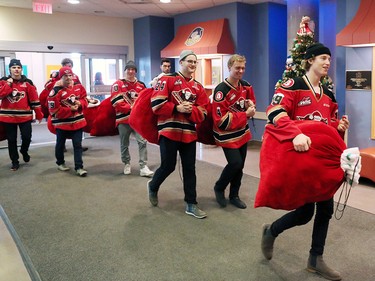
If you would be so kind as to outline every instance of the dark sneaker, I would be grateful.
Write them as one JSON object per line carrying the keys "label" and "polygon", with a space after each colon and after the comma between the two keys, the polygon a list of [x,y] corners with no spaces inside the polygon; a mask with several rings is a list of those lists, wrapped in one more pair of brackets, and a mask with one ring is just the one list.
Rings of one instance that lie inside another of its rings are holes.
{"label": "dark sneaker", "polygon": [[247,207],[247,206],[242,200],[241,201],[239,197],[233,197],[235,198],[230,198],[230,203],[238,208],[242,209],[246,209]]}
{"label": "dark sneaker", "polygon": [[337,271],[328,267],[324,261],[322,255],[314,256],[310,254],[309,257],[307,265],[307,271],[314,273],[320,274],[323,277],[329,280],[332,280],[337,281],[342,279],[340,273]]}
{"label": "dark sneaker", "polygon": [[224,194],[224,191],[219,191],[214,188],[215,195],[217,203],[223,208],[227,206],[227,202]]}
{"label": "dark sneaker", "polygon": [[264,224],[262,227],[262,232],[261,249],[264,256],[267,260],[271,260],[273,256],[273,248],[274,242],[276,238],[271,234],[270,227],[272,225],[268,224]]}
{"label": "dark sneaker", "polygon": [[13,171],[17,171],[19,168],[20,167],[18,163],[13,163],[10,170]]}
{"label": "dark sneaker", "polygon": [[88,150],[88,147],[82,147],[82,150],[83,152]]}
{"label": "dark sneaker", "polygon": [[186,208],[185,213],[189,215],[194,216],[196,218],[202,219],[208,216],[207,215],[207,214],[203,211],[198,208],[196,204],[186,204]]}
{"label": "dark sneaker", "polygon": [[26,163],[30,161],[30,157],[28,153],[29,152],[24,152],[20,151],[21,155],[22,154],[24,162],[26,162]]}
{"label": "dark sneaker", "polygon": [[158,204],[158,199],[157,192],[151,191],[150,188],[149,184],[151,181],[150,179],[147,183],[147,188],[149,196],[149,200],[152,206],[157,206]]}

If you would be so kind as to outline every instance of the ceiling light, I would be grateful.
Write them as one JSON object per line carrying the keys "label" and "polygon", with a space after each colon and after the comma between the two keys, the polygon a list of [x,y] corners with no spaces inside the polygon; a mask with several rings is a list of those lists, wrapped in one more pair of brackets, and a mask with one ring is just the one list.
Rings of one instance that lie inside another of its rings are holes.
{"label": "ceiling light", "polygon": [[78,0],[68,0],[67,2],[71,4],[78,4],[81,2]]}
{"label": "ceiling light", "polygon": [[170,3],[172,1],[170,0],[160,0],[161,3]]}

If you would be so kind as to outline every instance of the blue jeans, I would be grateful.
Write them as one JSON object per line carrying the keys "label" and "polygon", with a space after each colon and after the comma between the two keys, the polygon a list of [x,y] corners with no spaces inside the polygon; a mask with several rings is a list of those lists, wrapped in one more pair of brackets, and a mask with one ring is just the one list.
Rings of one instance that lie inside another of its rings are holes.
{"label": "blue jeans", "polygon": [[82,142],[83,130],[81,129],[72,131],[59,129],[56,129],[56,137],[55,156],[57,160],[56,162],[57,166],[65,163],[64,156],[64,151],[65,143],[67,138],[71,138],[72,140],[73,147],[74,151],[74,158],[75,170],[83,168],[82,151]]}
{"label": "blue jeans", "polygon": [[272,235],[276,237],[284,231],[295,226],[303,225],[309,222],[313,217],[316,204],[316,211],[313,228],[312,239],[310,254],[315,256],[319,255],[323,255],[325,243],[328,231],[329,222],[333,214],[334,208],[333,198],[329,199],[330,200],[314,203],[308,203],[300,207],[293,211],[286,214],[274,222],[271,226],[271,231]]}
{"label": "blue jeans", "polygon": [[185,202],[191,204],[197,204],[196,197],[197,197],[196,190],[196,174],[195,170],[196,152],[196,142],[186,143],[174,141],[167,138],[161,135],[159,143],[160,149],[161,163],[160,167],[156,170],[154,175],[149,185],[151,191],[157,192],[164,181],[175,169],[176,164],[177,152],[179,152],[181,159],[183,178],[183,185],[185,197],[184,198]]}

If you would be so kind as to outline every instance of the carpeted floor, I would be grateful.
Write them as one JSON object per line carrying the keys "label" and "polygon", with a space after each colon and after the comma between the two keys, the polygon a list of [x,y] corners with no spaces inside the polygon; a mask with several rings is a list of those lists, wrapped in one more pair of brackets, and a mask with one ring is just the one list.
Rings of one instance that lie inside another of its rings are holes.
{"label": "carpeted floor", "polygon": [[[209,215],[204,221],[185,215],[182,188],[178,165],[173,174],[166,180],[159,193],[159,207],[152,207],[148,201],[146,187],[147,178],[139,177],[137,146],[132,142],[131,146],[133,175],[127,176],[122,174],[123,166],[120,161],[118,136],[86,139],[83,143],[90,148],[84,155],[84,164],[89,173],[87,178],[80,178],[72,172],[61,172],[56,169],[53,145],[34,147],[30,149],[31,163],[21,165],[20,171],[10,172],[7,149],[0,149],[0,203],[3,207],[43,281],[76,281],[173,280],[233,281],[322,280],[321,278],[304,270],[309,250],[312,223],[285,232],[276,240],[274,258],[269,262],[264,259],[260,250],[260,233],[262,224],[274,220],[285,212],[263,208],[257,209],[251,208],[259,179],[244,175],[241,196],[250,206],[244,211],[231,206],[221,210],[214,199],[212,188],[222,168],[202,162],[197,161],[198,200],[200,207]],[[344,280],[357,281],[369,281],[374,280],[375,216],[349,207],[340,221],[332,220],[326,248],[325,260],[333,267],[342,273]],[[149,145],[149,167],[155,170],[159,163],[158,146]],[[72,148],[69,143],[66,158],[67,165],[73,168]]]}

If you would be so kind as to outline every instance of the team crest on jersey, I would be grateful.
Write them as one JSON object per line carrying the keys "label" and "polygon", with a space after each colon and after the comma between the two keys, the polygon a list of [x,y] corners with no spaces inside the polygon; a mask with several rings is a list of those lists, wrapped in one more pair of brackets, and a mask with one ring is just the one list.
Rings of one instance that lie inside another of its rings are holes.
{"label": "team crest on jersey", "polygon": [[128,98],[132,99],[136,99],[138,97],[138,93],[134,90],[129,90],[131,91],[127,91],[125,94]]}
{"label": "team crest on jersey", "polygon": [[232,112],[242,112],[246,110],[245,105],[245,99],[241,97],[240,99],[239,99],[234,103],[230,106],[228,107],[230,108]]}
{"label": "team crest on jersey", "polygon": [[174,96],[176,100],[179,104],[185,101],[192,102],[190,103],[195,103],[196,99],[196,94],[192,93],[190,89],[188,87],[187,89],[183,89],[179,91],[173,91],[172,94]]}
{"label": "team crest on jersey", "polygon": [[118,89],[118,84],[114,84],[116,85],[113,85],[113,91],[116,92],[117,92],[119,88]]}
{"label": "team crest on jersey", "polygon": [[289,88],[293,86],[295,82],[294,81],[293,79],[290,79],[288,80],[282,84],[282,87],[287,88]]}
{"label": "team crest on jersey", "polygon": [[190,34],[186,41],[185,40],[185,45],[187,46],[191,46],[199,42],[203,36],[204,30],[204,28],[200,27],[196,27]]}
{"label": "team crest on jersey", "polygon": [[7,98],[10,103],[16,103],[21,100],[21,99],[25,97],[25,92],[21,91],[21,92],[16,89],[14,89],[11,95],[8,95]]}
{"label": "team crest on jersey", "polygon": [[281,93],[275,93],[272,99],[271,105],[276,105],[280,104],[284,97],[285,96]]}
{"label": "team crest on jersey", "polygon": [[224,98],[224,96],[222,92],[221,91],[217,91],[219,92],[216,92],[214,96],[214,100],[218,102],[222,101]]}
{"label": "team crest on jersey", "polygon": [[322,122],[326,124],[328,124],[328,120],[327,118],[323,118],[322,114],[318,111],[314,111],[314,112],[307,114],[304,116],[297,116],[296,119],[298,120],[302,120],[315,121]]}
{"label": "team crest on jersey", "polygon": [[70,105],[75,105],[76,100],[76,96],[74,95],[70,95],[66,100],[66,102]]}
{"label": "team crest on jersey", "polygon": [[298,106],[300,107],[302,106],[306,106],[312,104],[312,101],[310,97],[303,97],[301,101],[298,102]]}

